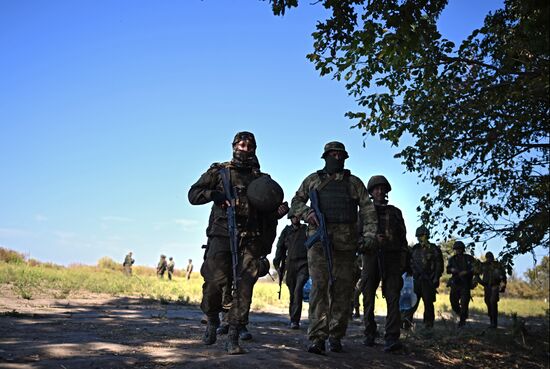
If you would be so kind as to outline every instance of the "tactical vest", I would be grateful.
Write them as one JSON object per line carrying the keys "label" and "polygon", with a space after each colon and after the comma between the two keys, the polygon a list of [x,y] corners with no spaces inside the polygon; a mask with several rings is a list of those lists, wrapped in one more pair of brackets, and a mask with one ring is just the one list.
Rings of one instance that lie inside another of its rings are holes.
{"label": "tactical vest", "polygon": [[418,277],[423,275],[430,278],[434,277],[436,265],[437,259],[436,261],[437,256],[436,252],[433,246],[424,247],[419,244],[416,244],[412,251],[411,258],[411,265],[414,277]]}
{"label": "tactical vest", "polygon": [[324,216],[327,223],[357,223],[357,210],[358,204],[357,200],[351,197],[350,190],[349,175],[344,175],[343,180],[339,181],[333,180],[329,181],[319,192],[320,209]]}
{"label": "tactical vest", "polygon": [[390,205],[375,205],[378,217],[378,224],[377,233],[384,235],[387,241],[382,247],[386,251],[401,251],[403,245],[406,245],[406,235],[402,234],[402,226],[397,208]]}

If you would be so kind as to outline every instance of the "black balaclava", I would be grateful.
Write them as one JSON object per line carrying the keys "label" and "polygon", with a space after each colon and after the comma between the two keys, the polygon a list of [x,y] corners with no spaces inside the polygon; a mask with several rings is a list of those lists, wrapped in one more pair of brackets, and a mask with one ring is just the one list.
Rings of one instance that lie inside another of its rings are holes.
{"label": "black balaclava", "polygon": [[343,171],[344,167],[345,158],[336,158],[330,155],[326,155],[324,159],[325,159],[325,171],[330,174],[338,173],[339,172]]}
{"label": "black balaclava", "polygon": [[[256,148],[256,143],[255,138],[253,134],[249,132],[243,131],[236,134],[233,141],[233,157],[232,162],[235,166],[243,168],[259,168],[259,163],[258,159],[255,154]],[[236,144],[240,141],[248,141],[252,143],[254,147],[254,150],[248,152],[236,149]]]}

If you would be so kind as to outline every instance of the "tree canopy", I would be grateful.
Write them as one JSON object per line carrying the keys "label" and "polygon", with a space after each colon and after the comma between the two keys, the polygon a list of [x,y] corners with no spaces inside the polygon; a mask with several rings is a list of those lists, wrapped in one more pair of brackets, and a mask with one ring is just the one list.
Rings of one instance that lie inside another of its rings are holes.
{"label": "tree canopy", "polygon": [[[313,34],[314,51],[307,56],[322,76],[330,76],[345,83],[345,87],[358,103],[358,110],[345,114],[353,120],[353,127],[361,130],[364,136],[372,135],[388,141],[401,150],[396,154],[408,172],[416,172],[422,180],[433,185],[434,191],[423,196],[419,208],[422,221],[441,231],[445,237],[457,236],[485,243],[495,237],[505,240],[500,257],[510,265],[514,255],[530,252],[537,246],[549,246],[549,84],[549,2],[541,0],[505,0],[503,8],[487,14],[482,27],[475,30],[458,45],[442,37],[438,30],[437,21],[447,4],[446,0],[321,0],[314,4],[325,6],[330,15],[327,19],[319,21]],[[299,5],[297,0],[270,0],[275,15],[285,15],[285,10]]]}

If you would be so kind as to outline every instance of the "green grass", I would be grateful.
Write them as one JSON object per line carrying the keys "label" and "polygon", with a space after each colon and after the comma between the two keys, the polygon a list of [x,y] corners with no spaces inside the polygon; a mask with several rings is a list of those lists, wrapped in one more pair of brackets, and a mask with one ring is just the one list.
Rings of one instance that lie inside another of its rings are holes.
{"label": "green grass", "polygon": [[[191,279],[187,280],[183,277],[176,277],[171,281],[157,278],[152,271],[143,267],[134,268],[134,275],[130,277],[123,275],[122,270],[81,265],[66,267],[44,264],[31,266],[27,263],[6,263],[0,261],[0,284],[9,286],[17,296],[28,300],[41,296],[61,299],[79,295],[86,292],[107,294],[114,296],[134,296],[154,299],[164,303],[200,304],[203,281],[199,273],[194,273]],[[288,288],[283,283],[281,299],[278,299],[278,284],[267,277],[259,281],[255,286],[252,304],[252,310],[265,310],[275,308],[284,310],[288,308],[289,295]],[[509,315],[516,313],[522,317],[545,317],[547,313],[548,303],[543,300],[528,300],[503,296],[499,304],[500,313]],[[435,307],[436,312],[450,312],[449,296],[442,293],[437,295]],[[474,301],[470,303],[470,308],[473,313],[486,314],[486,308],[482,297],[474,297]],[[379,295],[376,304],[376,314],[385,314],[385,303]],[[424,307],[421,302],[416,316],[421,316]]]}

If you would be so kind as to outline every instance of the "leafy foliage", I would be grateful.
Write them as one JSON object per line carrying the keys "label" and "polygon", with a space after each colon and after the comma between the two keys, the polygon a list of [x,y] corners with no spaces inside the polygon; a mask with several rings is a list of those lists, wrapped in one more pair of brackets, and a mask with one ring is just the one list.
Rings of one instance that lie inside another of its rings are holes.
{"label": "leafy foliage", "polygon": [[[537,0],[506,0],[503,8],[487,15],[482,28],[473,31],[459,46],[441,36],[437,27],[437,21],[448,0],[318,0],[332,15],[318,24],[314,34],[314,52],[307,56],[320,73],[345,82],[345,87],[358,103],[360,111],[345,114],[355,121],[353,127],[363,130],[363,135],[378,136],[396,146],[405,145],[397,154],[408,171],[418,173],[421,179],[432,184],[436,190],[423,196],[418,210],[424,222],[440,229],[445,237],[460,236],[483,242],[498,237],[506,241],[499,258],[506,264],[511,264],[514,255],[530,252],[537,246],[549,247],[550,192],[549,177],[549,27],[550,3]],[[272,1],[275,14],[282,14],[281,6],[298,6],[292,1]]]}

